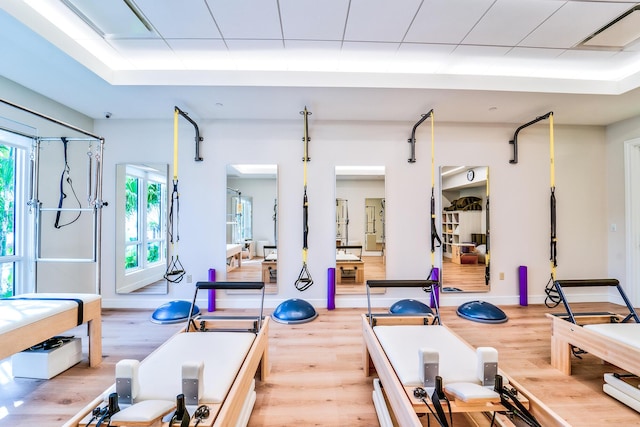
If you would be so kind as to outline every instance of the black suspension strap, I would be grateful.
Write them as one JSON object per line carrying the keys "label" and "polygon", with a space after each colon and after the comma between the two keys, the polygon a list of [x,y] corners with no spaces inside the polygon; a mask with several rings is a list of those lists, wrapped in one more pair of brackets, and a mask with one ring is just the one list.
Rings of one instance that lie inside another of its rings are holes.
{"label": "black suspension strap", "polygon": [[304,146],[303,163],[304,176],[303,181],[304,185],[303,206],[303,231],[302,268],[296,281],[295,286],[299,291],[303,291],[309,288],[314,283],[307,266],[308,240],[308,234],[309,230],[308,223],[308,207],[307,184],[307,164],[310,159],[308,156],[308,143],[310,139],[308,136],[308,117],[311,113],[305,108],[301,113],[304,119],[304,131],[303,142]]}
{"label": "black suspension strap", "polygon": [[77,215],[69,222],[62,224],[60,223],[64,199],[66,199],[67,195],[64,191],[64,183],[66,182],[69,186],[74,197],[78,204],[78,207],[81,208],[81,203],[76,194],[70,175],[70,168],[68,160],[68,139],[62,136],[61,140],[63,144],[64,160],[64,166],[60,178],[59,190],[60,194],[58,206],[56,213],[55,223],[54,225],[56,229],[59,229],[72,224],[78,220],[81,215],[81,211],[78,211]]}

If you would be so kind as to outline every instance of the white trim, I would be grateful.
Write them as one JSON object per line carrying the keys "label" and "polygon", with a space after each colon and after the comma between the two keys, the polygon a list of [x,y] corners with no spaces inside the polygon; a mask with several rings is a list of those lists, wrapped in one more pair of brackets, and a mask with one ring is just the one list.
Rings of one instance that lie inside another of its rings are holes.
{"label": "white trim", "polygon": [[623,286],[632,304],[636,307],[639,303],[639,298],[637,284],[640,283],[640,263],[636,262],[640,257],[640,185],[636,184],[640,181],[640,138],[629,140],[624,142],[625,170],[625,220],[627,233],[625,238],[626,256],[626,282]]}

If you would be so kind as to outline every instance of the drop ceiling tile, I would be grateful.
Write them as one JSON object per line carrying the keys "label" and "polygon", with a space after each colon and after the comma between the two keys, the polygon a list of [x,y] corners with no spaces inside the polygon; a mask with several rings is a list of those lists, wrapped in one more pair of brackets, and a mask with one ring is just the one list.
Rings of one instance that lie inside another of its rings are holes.
{"label": "drop ceiling tile", "polygon": [[513,46],[517,44],[559,8],[564,3],[554,0],[497,0],[477,24],[471,30],[462,43],[467,44],[504,46]]}
{"label": "drop ceiling tile", "polygon": [[285,53],[287,60],[287,69],[294,71],[306,71],[310,70],[319,71],[337,71],[339,66],[342,42],[338,41],[309,41],[285,40]]}
{"label": "drop ceiling tile", "polygon": [[345,41],[395,42],[401,42],[421,3],[420,0],[389,1],[385,0],[351,0],[345,35]]}
{"label": "drop ceiling tile", "polygon": [[419,11],[406,36],[405,41],[409,42],[430,43],[445,43],[456,44],[460,43],[495,0],[456,0],[454,4],[453,0],[432,0],[425,1]]}
{"label": "drop ceiling tile", "polygon": [[144,14],[163,38],[222,38],[204,1],[177,2],[172,0],[136,0],[136,3]]}
{"label": "drop ceiling tile", "polygon": [[340,58],[340,69],[344,71],[360,71],[383,72],[388,70],[388,66],[394,59],[400,43],[384,43],[362,42],[344,42]]}
{"label": "drop ceiling tile", "polygon": [[316,0],[280,0],[279,4],[282,21],[284,39],[311,40],[342,40],[344,30],[348,12],[349,0],[325,0],[321,2]]}
{"label": "drop ceiling tile", "polygon": [[146,69],[150,70],[155,69],[165,70],[170,69],[184,69],[183,65],[168,46],[163,40],[147,39],[118,39],[108,41],[120,54],[128,59],[136,69]]}
{"label": "drop ceiling tile", "polygon": [[440,44],[402,43],[396,54],[396,60],[390,65],[389,70],[392,72],[427,73],[436,73],[442,65],[448,61],[449,56],[455,48],[455,45]]}
{"label": "drop ceiling tile", "polygon": [[210,8],[224,38],[243,39],[281,39],[282,37],[277,1],[275,0],[206,0]]}
{"label": "drop ceiling tile", "polygon": [[235,66],[225,44],[222,40],[208,39],[179,39],[175,40],[167,40],[167,42],[176,55],[188,69],[208,69],[223,70],[234,69]]}
{"label": "drop ceiling tile", "polygon": [[564,52],[564,49],[536,48],[519,47],[515,47],[508,52],[505,56],[513,58],[534,59],[551,59],[556,58]]}
{"label": "drop ceiling tile", "polygon": [[282,70],[286,61],[286,54],[282,40],[234,40],[226,40],[230,54],[238,69],[255,70]]}
{"label": "drop ceiling tile", "polygon": [[520,46],[542,47],[571,48],[633,6],[629,3],[621,3],[586,1],[568,1],[521,42]]}

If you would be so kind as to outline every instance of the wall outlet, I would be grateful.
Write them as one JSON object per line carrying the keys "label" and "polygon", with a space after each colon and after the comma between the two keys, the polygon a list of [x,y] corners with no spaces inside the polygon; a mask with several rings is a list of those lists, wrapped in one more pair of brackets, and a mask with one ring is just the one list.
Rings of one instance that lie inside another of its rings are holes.
{"label": "wall outlet", "polygon": [[499,275],[499,280],[504,280],[504,272],[500,272]]}
{"label": "wall outlet", "polygon": [[187,283],[192,283],[192,275],[187,275],[186,278]]}

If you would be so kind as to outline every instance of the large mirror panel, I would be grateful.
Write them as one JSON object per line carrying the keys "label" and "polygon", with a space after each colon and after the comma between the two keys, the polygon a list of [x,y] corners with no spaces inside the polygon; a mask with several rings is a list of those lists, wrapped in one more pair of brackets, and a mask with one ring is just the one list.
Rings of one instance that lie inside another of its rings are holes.
{"label": "large mirror panel", "polygon": [[442,292],[486,292],[490,291],[489,262],[489,208],[488,197],[489,191],[488,166],[442,166],[441,170],[442,242]]}
{"label": "large mirror panel", "polygon": [[[336,280],[336,294],[366,294],[365,280],[386,279],[385,258],[386,241],[385,228],[385,166],[336,166]],[[372,292],[384,292],[384,289],[372,289]]]}
{"label": "large mirror panel", "polygon": [[168,284],[164,277],[167,270],[168,164],[149,164],[116,164],[116,294],[167,294]]}
{"label": "large mirror panel", "polygon": [[236,164],[227,166],[226,217],[226,272],[228,281],[264,281],[266,286],[265,292],[272,294],[277,293],[277,237],[278,224],[277,165],[267,164]]}

